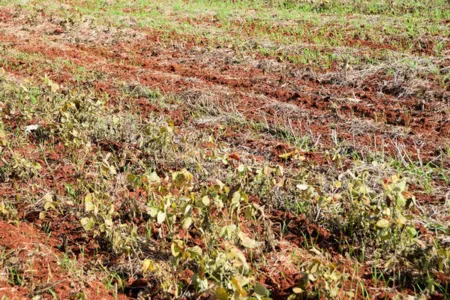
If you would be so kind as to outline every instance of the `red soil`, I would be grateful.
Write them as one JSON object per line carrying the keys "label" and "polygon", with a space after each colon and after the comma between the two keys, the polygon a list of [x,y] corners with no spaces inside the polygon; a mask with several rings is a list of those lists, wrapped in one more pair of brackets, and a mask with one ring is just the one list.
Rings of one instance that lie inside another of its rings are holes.
{"label": "red soil", "polygon": [[[84,292],[88,299],[115,299],[105,289],[103,283],[87,278],[85,283],[79,282],[70,277],[70,270],[62,268],[58,261],[63,258],[63,254],[56,248],[61,243],[53,238],[45,236],[40,230],[29,224],[21,223],[17,226],[0,221],[0,248],[5,249],[7,253],[12,250],[16,251],[17,255],[17,260],[10,259],[18,269],[22,268],[27,272],[31,271],[33,272],[23,274],[23,280],[27,281],[31,280],[36,287],[36,291],[40,291],[45,299],[54,299],[47,289],[52,289],[59,299],[68,299],[74,296],[74,291]],[[10,283],[0,281],[0,294],[9,298],[7,299],[23,299],[30,296],[30,288],[17,285],[13,287]]]}

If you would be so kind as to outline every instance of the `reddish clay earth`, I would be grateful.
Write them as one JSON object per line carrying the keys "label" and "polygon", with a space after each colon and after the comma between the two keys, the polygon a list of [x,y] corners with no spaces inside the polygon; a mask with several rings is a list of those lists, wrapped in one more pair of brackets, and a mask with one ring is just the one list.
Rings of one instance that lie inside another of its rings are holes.
{"label": "reddish clay earth", "polygon": [[[43,293],[51,289],[59,299],[68,299],[77,297],[77,292],[84,292],[88,299],[114,299],[113,295],[105,289],[104,285],[93,278],[89,279],[83,283],[72,273],[68,266],[62,266],[58,264],[58,259],[64,255],[58,249],[59,241],[53,238],[47,236],[37,228],[30,224],[23,223],[17,226],[0,221],[0,248],[2,252],[7,254],[7,264],[18,272],[26,271],[25,275],[23,279],[32,281],[38,294]],[[30,291],[30,289],[19,285],[11,287],[11,283],[0,281],[0,294],[8,299],[28,299]],[[51,294],[44,298],[52,299]],[[81,266],[69,266],[72,268]]]}
{"label": "reddish clay earth", "polygon": [[[328,70],[315,70],[255,53],[244,53],[244,59],[238,59],[234,50],[226,48],[206,49],[207,40],[174,34],[170,35],[171,45],[159,39],[160,32],[148,31],[139,28],[96,31],[84,23],[72,25],[56,17],[42,13],[31,18],[23,11],[5,8],[0,11],[0,41],[4,50],[32,55],[35,63],[21,57],[5,56],[0,65],[10,77],[20,82],[26,79],[41,80],[37,74],[47,74],[49,78],[63,87],[77,85],[109,94],[111,107],[120,101],[119,85],[125,83],[130,87],[141,85],[182,100],[177,109],[159,107],[143,97],[134,101],[134,109],[144,116],[152,111],[169,116],[182,132],[184,124],[192,124],[196,129],[215,128],[213,122],[192,118],[192,107],[201,102],[211,103],[219,116],[225,112],[241,114],[248,122],[266,122],[274,126],[289,119],[293,130],[317,139],[314,150],[304,153],[309,164],[317,164],[320,168],[336,168],[336,164],[325,151],[338,146],[344,157],[341,170],[345,171],[351,160],[347,155],[355,153],[363,157],[375,152],[383,152],[387,155],[435,164],[444,169],[450,168],[449,157],[450,115],[450,87],[438,85],[430,75],[417,86],[408,86],[408,79],[399,83],[382,69],[362,79],[351,80],[356,74],[356,70],[343,70],[337,65]],[[39,250],[40,256],[30,262],[36,273],[26,275],[44,289],[49,287],[62,299],[70,298],[74,290],[83,290],[89,299],[113,298],[100,282],[93,280],[83,287],[69,271],[58,265],[55,258],[63,255],[60,249],[62,241],[54,237],[66,237],[73,252],[77,252],[76,241],[85,239],[77,230],[76,220],[62,219],[52,227],[53,237],[47,238],[38,226],[44,223],[35,215],[27,215],[26,210],[18,206],[19,214],[23,220],[19,227],[0,221],[0,249],[13,250],[16,259],[10,259],[10,264],[16,268],[29,259],[29,253]],[[231,125],[222,139],[240,149],[252,149],[253,160],[268,159],[290,165],[279,158],[280,154],[291,151],[293,147],[280,140],[250,137]],[[289,220],[289,228],[285,240],[300,247],[303,241],[299,234],[306,230],[333,253],[335,262],[346,260],[333,247],[329,232],[301,218],[274,210],[271,216],[272,221]],[[57,144],[53,153],[46,153],[46,158],[56,167],[52,175],[48,169],[42,170],[45,186],[52,190],[63,193],[64,187],[60,182],[75,183],[77,174],[62,162],[66,156],[63,144]],[[291,266],[278,266],[284,270],[284,277],[277,274],[280,269],[270,269],[260,280],[273,288],[275,298],[284,298],[302,276]],[[420,185],[412,186],[412,190],[421,203],[442,204],[450,187],[444,180],[436,180],[433,193],[426,193]],[[27,288],[0,281],[0,293],[12,298],[27,298]],[[395,50],[392,46],[354,39],[347,42],[349,46],[357,44],[362,48]],[[101,74],[94,82],[77,80],[74,70],[81,66],[88,72]],[[1,184],[0,196],[13,199],[17,195],[9,184]],[[374,285],[370,276],[370,270],[363,270],[359,273],[368,286]],[[71,63],[54,70],[49,62],[62,59]],[[19,127],[14,118],[3,121],[12,128]],[[372,295],[381,299],[393,297],[383,291]],[[442,67],[449,67],[449,59],[442,61]],[[26,156],[33,149],[20,149]],[[234,160],[239,162],[240,158],[236,153]],[[418,51],[429,52],[427,47]],[[129,283],[138,287],[140,282]],[[283,243],[278,250],[283,252]],[[38,119],[29,124],[39,123]],[[135,197],[141,196],[137,190]],[[340,268],[348,268],[344,263]]]}

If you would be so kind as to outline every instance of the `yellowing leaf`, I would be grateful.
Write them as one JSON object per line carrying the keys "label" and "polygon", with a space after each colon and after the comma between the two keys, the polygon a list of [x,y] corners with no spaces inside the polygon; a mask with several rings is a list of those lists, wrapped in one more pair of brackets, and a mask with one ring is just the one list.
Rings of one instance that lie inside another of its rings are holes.
{"label": "yellowing leaf", "polygon": [[298,153],[298,151],[296,148],[295,150],[290,152],[278,155],[279,158],[283,158],[286,159]]}
{"label": "yellowing leaf", "polygon": [[55,209],[55,205],[54,202],[50,201],[46,202],[44,205],[44,209],[47,211],[51,209]]}
{"label": "yellowing leaf", "polygon": [[396,220],[396,223],[400,226],[402,226],[406,224],[407,220],[404,216],[400,215],[399,215]]}
{"label": "yellowing leaf", "polygon": [[387,228],[389,225],[390,224],[388,220],[384,219],[380,219],[376,224],[377,227],[382,228]]}
{"label": "yellowing leaf", "polygon": [[232,283],[235,287],[240,296],[246,297],[247,295],[246,291],[243,289],[239,281],[236,277],[233,277],[232,279]]}
{"label": "yellowing leaf", "polygon": [[220,287],[216,289],[216,291],[215,295],[217,299],[218,300],[228,300],[228,292],[222,287]]}
{"label": "yellowing leaf", "polygon": [[93,203],[93,195],[90,193],[86,195],[85,200],[85,212],[90,212],[94,210],[95,209],[95,205]]}
{"label": "yellowing leaf", "polygon": [[145,259],[142,264],[142,273],[146,273],[147,271],[152,272],[154,271],[154,261],[150,259]]}
{"label": "yellowing leaf", "polygon": [[171,245],[171,250],[172,254],[174,257],[178,257],[181,254],[184,247],[184,243],[183,242],[179,240],[175,240]]}

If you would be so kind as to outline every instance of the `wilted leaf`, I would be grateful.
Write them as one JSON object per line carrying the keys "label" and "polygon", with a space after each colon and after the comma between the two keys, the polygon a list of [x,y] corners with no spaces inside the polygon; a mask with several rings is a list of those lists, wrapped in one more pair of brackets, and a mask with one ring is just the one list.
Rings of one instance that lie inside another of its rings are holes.
{"label": "wilted leaf", "polygon": [[195,247],[191,247],[186,250],[194,257],[200,257],[202,254],[203,253],[201,248],[198,246],[193,246]]}
{"label": "wilted leaf", "polygon": [[172,175],[172,179],[176,186],[181,187],[189,185],[192,181],[193,180],[193,176],[190,172],[185,169],[182,169],[182,170],[178,172],[174,172]]}
{"label": "wilted leaf", "polygon": [[159,209],[155,207],[150,207],[146,210],[153,219],[156,215],[157,217],[157,215],[159,211]]}
{"label": "wilted leaf", "polygon": [[5,131],[0,127],[0,146],[6,146],[7,144],[7,138],[6,140],[7,135]]}
{"label": "wilted leaf", "polygon": [[237,191],[233,193],[231,201],[231,204],[235,206],[238,206],[239,203],[241,198],[241,193],[238,191]]}
{"label": "wilted leaf", "polygon": [[55,93],[59,90],[60,86],[59,88],[59,85],[53,82],[52,82],[50,86],[52,92]]}
{"label": "wilted leaf", "polygon": [[149,183],[153,184],[157,184],[161,182],[161,178],[158,176],[156,172],[152,172],[151,174],[146,177]]}
{"label": "wilted leaf", "polygon": [[227,258],[232,260],[236,260],[239,264],[239,266],[242,265],[246,264],[246,259],[244,254],[240,250],[235,247],[232,247],[227,254]]}
{"label": "wilted leaf", "polygon": [[298,184],[297,183],[296,188],[302,191],[304,191],[308,189],[310,187],[306,184]]}
{"label": "wilted leaf", "polygon": [[226,236],[227,238],[231,238],[232,234],[236,231],[237,227],[236,225],[232,224],[227,226],[226,226],[222,228],[219,235],[222,237]]}
{"label": "wilted leaf", "polygon": [[166,213],[162,211],[159,211],[157,215],[157,222],[161,224],[165,221],[166,217]]}
{"label": "wilted leaf", "polygon": [[203,197],[202,200],[202,204],[205,206],[209,206],[210,204],[210,200],[208,196],[207,195]]}
{"label": "wilted leaf", "polygon": [[189,217],[185,219],[184,220],[182,226],[182,228],[186,230],[192,225],[193,221],[194,220],[190,217]]}
{"label": "wilted leaf", "polygon": [[242,246],[247,247],[245,248],[253,249],[257,247],[258,245],[258,243],[254,240],[248,237],[244,232],[240,232],[238,235],[238,236],[240,239]]}
{"label": "wilted leaf", "polygon": [[94,220],[91,218],[85,217],[80,220],[81,224],[86,231],[89,231],[93,229],[95,224]]}
{"label": "wilted leaf", "polygon": [[191,205],[186,205],[184,212],[184,214],[185,216],[190,215],[191,215],[192,207]]}

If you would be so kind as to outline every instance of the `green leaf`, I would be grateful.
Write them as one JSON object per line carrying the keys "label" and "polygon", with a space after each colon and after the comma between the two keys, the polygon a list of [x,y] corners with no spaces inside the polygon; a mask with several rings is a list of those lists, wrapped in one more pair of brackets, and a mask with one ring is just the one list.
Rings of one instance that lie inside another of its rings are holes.
{"label": "green leaf", "polygon": [[396,205],[399,207],[405,207],[406,205],[406,200],[402,194],[400,192],[396,197]]}
{"label": "green leaf", "polygon": [[390,231],[386,229],[385,229],[380,232],[380,237],[382,241],[386,241],[390,239],[391,239],[392,235]]}
{"label": "green leaf", "polygon": [[254,291],[257,295],[262,296],[267,296],[269,292],[265,286],[258,282],[256,282],[254,287]]}
{"label": "green leaf", "polygon": [[410,226],[409,225],[406,229],[406,231],[412,239],[413,238],[417,235],[417,232],[414,227]]}
{"label": "green leaf", "polygon": [[400,191],[398,192],[403,192],[405,190],[406,186],[406,182],[405,180],[401,180],[401,181],[397,183],[395,191],[396,190]]}

